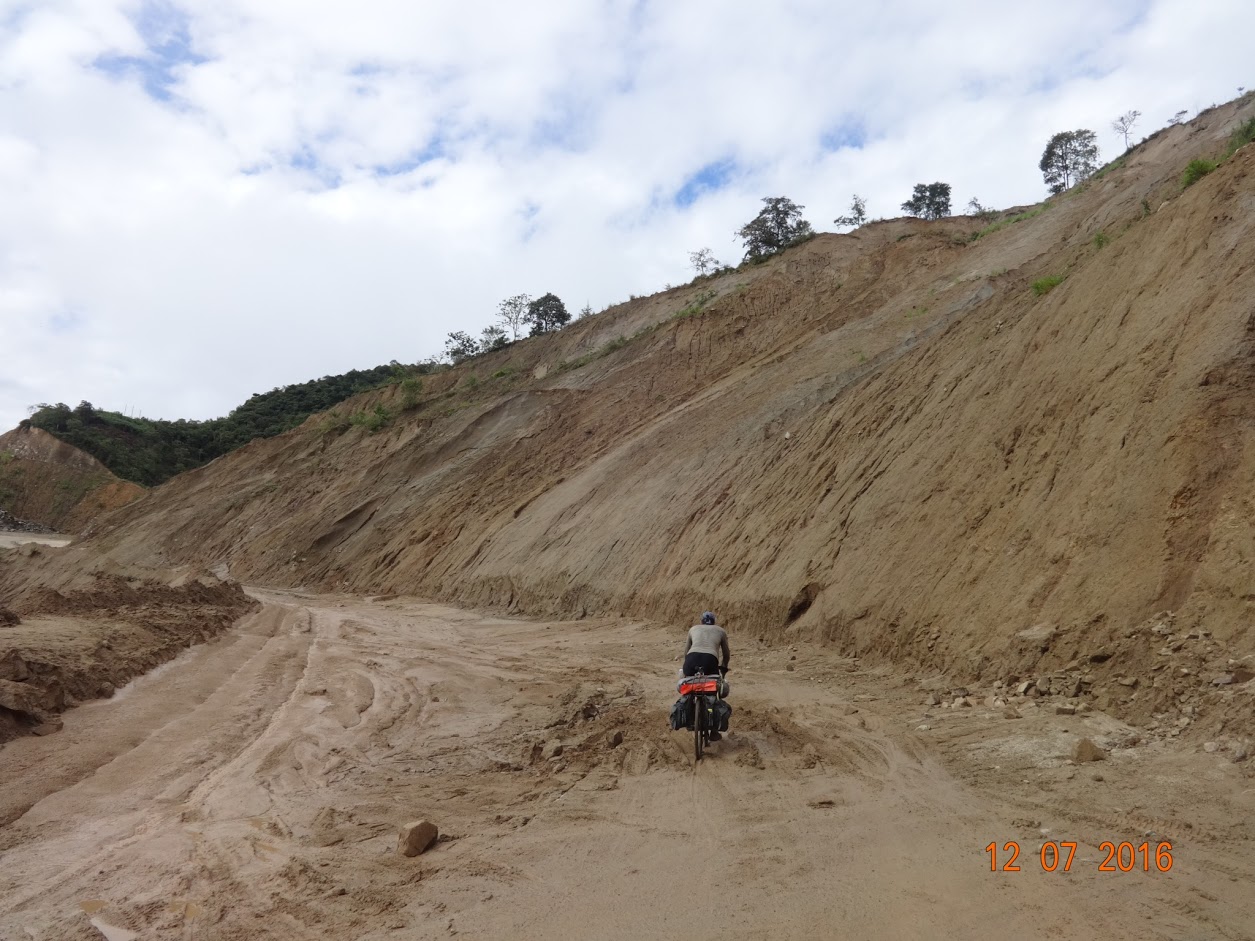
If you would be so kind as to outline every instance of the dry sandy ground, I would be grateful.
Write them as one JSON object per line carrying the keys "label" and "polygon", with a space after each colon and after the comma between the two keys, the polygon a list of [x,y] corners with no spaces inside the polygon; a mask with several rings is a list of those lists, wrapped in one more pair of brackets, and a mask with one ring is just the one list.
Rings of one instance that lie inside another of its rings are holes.
{"label": "dry sandy ground", "polygon": [[21,545],[31,543],[59,547],[67,546],[73,541],[73,537],[67,536],[6,531],[0,531],[0,550],[12,548]]}
{"label": "dry sandy ground", "polygon": [[[63,733],[8,742],[0,757],[0,939],[191,939],[664,938],[700,923],[701,935],[735,939],[1012,937],[1086,939],[1250,938],[1255,935],[1252,765],[1175,741],[1132,745],[1130,731],[1104,716],[1058,716],[1026,703],[1021,720],[987,707],[925,710],[918,682],[803,649],[740,650],[734,660],[733,732],[695,768],[689,738],[666,728],[679,634],[648,626],[600,621],[541,623],[497,619],[410,601],[259,593],[266,606],[224,635],[139,679],[113,697],[66,713]],[[1172,871],[1099,872],[1104,841],[1172,841]],[[397,825],[424,816],[441,826],[442,841],[420,858],[395,855]],[[1044,838],[1079,844],[1069,872],[1044,873],[1037,852]],[[1081,734],[1115,746],[1105,762],[1072,766],[1065,756]],[[1020,872],[990,872],[989,842],[1022,845]]]}

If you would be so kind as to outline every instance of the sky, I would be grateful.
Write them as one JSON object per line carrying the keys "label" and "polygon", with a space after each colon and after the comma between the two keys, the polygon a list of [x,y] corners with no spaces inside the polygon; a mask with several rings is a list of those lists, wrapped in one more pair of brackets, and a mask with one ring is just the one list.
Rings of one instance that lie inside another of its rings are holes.
{"label": "sky", "polygon": [[1059,130],[1094,129],[1105,161],[1124,149],[1110,122],[1131,108],[1143,112],[1132,139],[1255,87],[1249,46],[1255,6],[1244,0],[1058,0],[1048,6],[991,0],[882,0],[876,3],[720,0],[420,0],[205,0],[0,0],[0,431],[14,427],[37,402],[79,403],[155,418],[205,419],[225,414],[254,392],[396,360],[411,363],[439,354],[452,329],[479,334],[507,296],[556,292],[571,311],[605,306],[691,279],[690,252],[707,246],[727,264],[744,255],[735,231],[758,213],[764,197],[790,197],[818,231],[831,231],[859,192],[873,217],[897,217],[915,182],[949,181],[956,213],[973,197],[994,208],[1037,202],[1047,194],[1037,165],[1048,138]]}

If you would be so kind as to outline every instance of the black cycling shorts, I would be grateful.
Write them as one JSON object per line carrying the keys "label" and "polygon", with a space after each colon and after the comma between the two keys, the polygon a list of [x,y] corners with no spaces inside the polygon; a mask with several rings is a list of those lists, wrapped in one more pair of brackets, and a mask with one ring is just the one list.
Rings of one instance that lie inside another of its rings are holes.
{"label": "black cycling shorts", "polygon": [[682,670],[683,676],[688,677],[696,675],[699,671],[707,675],[719,675],[719,657],[713,654],[691,651],[685,657]]}

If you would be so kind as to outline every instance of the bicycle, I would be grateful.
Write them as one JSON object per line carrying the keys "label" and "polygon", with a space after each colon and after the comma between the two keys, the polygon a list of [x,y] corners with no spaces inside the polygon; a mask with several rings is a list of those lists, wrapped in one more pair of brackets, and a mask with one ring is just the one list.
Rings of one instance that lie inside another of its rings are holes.
{"label": "bicycle", "polygon": [[[693,724],[695,760],[700,761],[709,742],[711,733],[718,730],[718,722],[716,714],[716,704],[721,698],[722,677],[699,672],[693,676],[684,678],[679,687],[680,696],[690,696],[693,707]],[[721,673],[727,672],[721,668]]]}

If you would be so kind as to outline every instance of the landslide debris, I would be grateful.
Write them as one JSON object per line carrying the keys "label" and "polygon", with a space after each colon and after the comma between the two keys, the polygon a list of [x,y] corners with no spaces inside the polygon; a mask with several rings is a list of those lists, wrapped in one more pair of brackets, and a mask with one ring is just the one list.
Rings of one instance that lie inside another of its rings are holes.
{"label": "landslide debris", "polygon": [[44,734],[58,727],[54,717],[79,701],[112,696],[116,689],[196,643],[211,639],[257,605],[237,584],[205,575],[173,585],[150,580],[98,574],[89,589],[59,591],[48,587],[30,589],[11,603],[19,614],[0,606],[0,653],[0,742],[24,734]]}
{"label": "landslide debris", "polygon": [[[1250,559],[1255,550],[1255,230],[1255,148],[1245,148],[1183,192],[1179,173],[1197,155],[1222,151],[1233,127],[1255,113],[1250,96],[1158,134],[1089,180],[1028,212],[1008,211],[990,225],[971,218],[879,221],[847,235],[822,235],[766,262],[632,302],[430,377],[413,402],[397,386],[364,395],[290,433],[249,445],[117,512],[88,549],[127,563],[229,564],[232,574],[255,583],[422,596],[529,614],[632,616],[680,621],[711,607],[741,636],[814,639],[855,655],[918,664],[975,685],[1016,676],[1045,696],[1080,692],[1145,722],[1170,722],[1213,689],[1211,670],[1252,661]],[[1159,614],[1173,625],[1161,638],[1149,625]],[[1048,294],[1032,290],[1043,278],[1061,278]]]}

